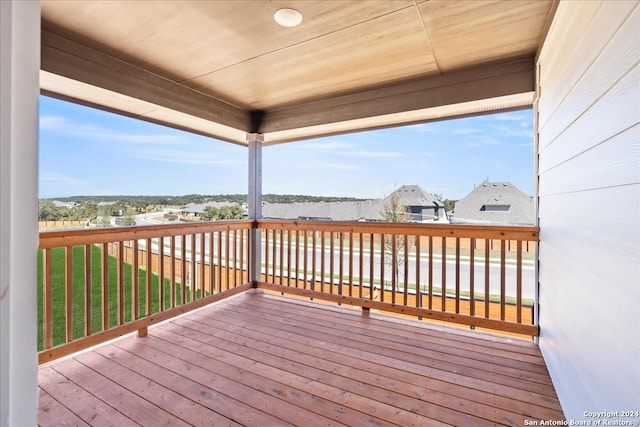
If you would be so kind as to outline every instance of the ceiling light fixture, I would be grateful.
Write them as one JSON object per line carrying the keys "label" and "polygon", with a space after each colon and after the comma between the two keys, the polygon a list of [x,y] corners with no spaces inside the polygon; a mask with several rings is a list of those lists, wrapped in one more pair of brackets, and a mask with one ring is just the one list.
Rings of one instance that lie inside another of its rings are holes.
{"label": "ceiling light fixture", "polygon": [[294,27],[298,25],[302,22],[302,17],[301,13],[294,9],[287,8],[283,8],[276,11],[274,17],[275,22],[284,27]]}

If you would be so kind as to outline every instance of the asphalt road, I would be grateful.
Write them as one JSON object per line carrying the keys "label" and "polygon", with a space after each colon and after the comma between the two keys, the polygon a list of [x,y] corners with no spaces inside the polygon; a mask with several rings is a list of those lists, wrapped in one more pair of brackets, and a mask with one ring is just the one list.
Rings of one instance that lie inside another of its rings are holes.
{"label": "asphalt road", "polygon": [[[434,287],[441,288],[444,284],[447,290],[454,290],[458,276],[461,291],[469,291],[471,266],[468,259],[462,259],[457,272],[455,260],[451,256],[446,260],[444,273],[442,267],[442,260],[440,256],[435,256],[430,269],[428,254],[422,254],[418,267],[421,288],[426,289],[430,276]],[[359,252],[355,247],[351,256],[348,247],[344,248],[343,257],[338,253],[336,244],[333,259],[333,271],[330,270],[331,251],[325,246],[325,270],[321,272],[321,248],[317,245],[315,253],[316,276],[320,277],[323,273],[327,279],[333,275],[335,281],[342,267],[343,283],[350,277],[350,265],[353,269],[351,275],[357,284],[360,276],[359,265]],[[276,274],[279,273],[281,263],[285,275],[304,277],[304,252],[300,251],[297,274],[296,271],[296,252],[293,246],[289,257],[285,245],[283,260],[280,259],[280,247],[277,243],[275,254]],[[522,272],[523,298],[533,299],[535,294],[535,271],[533,265],[524,265]],[[501,267],[498,260],[492,260],[489,264],[489,277],[490,293],[496,295],[500,294],[501,280]],[[505,267],[505,287],[507,296],[516,296],[516,266],[508,263]],[[485,285],[485,268],[484,259],[477,259],[474,268],[474,286],[476,292],[483,292]],[[367,249],[362,254],[363,274],[363,283],[370,283],[370,263],[371,255]],[[407,275],[411,289],[416,280],[416,257],[409,255]],[[384,279],[387,286],[391,285],[394,268],[391,264],[389,255],[385,253]],[[374,283],[380,284],[380,254],[376,253],[373,259],[373,276]],[[137,225],[157,225],[158,223],[148,219],[159,214],[155,213],[136,216]],[[307,257],[307,277],[311,277],[314,254],[310,247]],[[404,282],[404,262],[401,260],[398,277],[401,287]],[[270,242],[269,253],[270,273],[274,262],[272,242]],[[192,236],[186,236],[186,251],[190,252]],[[218,243],[216,239],[213,250],[214,259],[218,259]],[[205,255],[210,256],[209,239],[205,239]],[[196,235],[196,251],[200,251],[200,236]],[[223,258],[226,251],[223,240],[222,251]],[[176,246],[180,248],[180,239],[176,239]]]}

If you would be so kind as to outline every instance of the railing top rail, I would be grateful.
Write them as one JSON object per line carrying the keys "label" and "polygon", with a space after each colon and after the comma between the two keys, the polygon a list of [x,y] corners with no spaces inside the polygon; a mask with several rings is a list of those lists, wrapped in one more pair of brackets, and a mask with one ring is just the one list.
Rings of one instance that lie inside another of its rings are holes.
{"label": "railing top rail", "polygon": [[317,221],[277,220],[264,220],[256,220],[257,229],[276,229],[287,230],[366,233],[385,234],[402,234],[418,236],[489,239],[535,241],[539,241],[539,226],[470,225],[430,224],[402,223],[367,222]]}
{"label": "railing top rail", "polygon": [[79,230],[68,230],[44,232],[39,232],[39,249],[112,242],[193,234],[200,233],[254,228],[254,220],[222,220],[220,221],[183,224],[171,224],[107,228],[94,228]]}

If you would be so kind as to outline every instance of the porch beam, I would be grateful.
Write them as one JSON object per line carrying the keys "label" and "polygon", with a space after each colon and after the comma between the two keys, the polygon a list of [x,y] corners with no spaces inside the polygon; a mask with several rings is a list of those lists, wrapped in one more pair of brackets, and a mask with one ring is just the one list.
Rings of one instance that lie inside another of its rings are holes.
{"label": "porch beam", "polygon": [[[421,121],[420,111],[431,109],[435,110],[431,115],[436,119],[456,115],[469,115],[475,112],[462,109],[457,113],[449,106],[462,105],[481,101],[481,106],[487,101],[488,108],[505,109],[525,108],[531,106],[535,87],[535,63],[532,57],[497,64],[485,65],[440,76],[430,76],[354,93],[322,100],[289,106],[281,109],[268,111],[263,121],[261,131],[267,135],[267,143],[279,142],[278,132],[309,129],[311,133],[318,134],[323,132],[320,126],[336,124],[354,121],[351,130],[380,127],[380,117],[395,115],[388,125],[401,123],[408,120]],[[491,99],[515,100],[515,102],[506,103],[491,105]],[[407,119],[397,115],[418,112]],[[485,111],[479,108],[476,114]],[[448,107],[439,111],[439,107]],[[424,117],[428,117],[425,111]]]}
{"label": "porch beam", "polygon": [[[262,149],[264,138],[262,134],[256,133],[247,133],[248,155],[249,155],[248,164],[249,169],[248,172],[249,181],[248,186],[248,219],[256,221],[262,218]],[[261,230],[254,226],[249,232],[250,237],[249,252],[249,280],[255,287],[260,279],[261,267],[262,262],[261,257]]]}
{"label": "porch beam", "polygon": [[[251,122],[250,114],[245,110],[186,86],[180,83],[109,55],[88,46],[80,44],[50,32],[43,30],[41,36],[41,69],[52,74],[152,104],[139,107],[143,111],[126,111],[108,107],[113,97],[98,90],[93,91],[85,86],[82,91],[83,99],[74,99],[73,88],[65,88],[61,82],[54,88],[43,87],[45,94],[79,102],[83,104],[118,112],[128,116],[133,116],[140,119],[185,129],[189,128],[189,124],[168,123],[156,118],[161,116],[154,113],[154,109],[164,108],[231,128],[245,131],[250,128]],[[222,135],[211,135],[223,139],[229,139]]]}

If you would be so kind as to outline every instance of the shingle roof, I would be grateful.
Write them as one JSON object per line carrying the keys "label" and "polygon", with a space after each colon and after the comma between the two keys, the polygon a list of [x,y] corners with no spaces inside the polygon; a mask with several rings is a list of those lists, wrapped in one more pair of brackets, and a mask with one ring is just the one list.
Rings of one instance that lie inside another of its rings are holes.
{"label": "shingle roof", "polygon": [[399,193],[403,204],[410,206],[432,206],[436,205],[440,207],[445,206],[417,185],[403,185],[386,198],[354,202],[311,202],[268,204],[263,205],[263,217],[278,219],[297,219],[301,218],[314,219],[330,219],[336,221],[349,221],[360,220],[379,221],[383,220],[382,212],[384,205],[388,203],[393,194]]}
{"label": "shingle roof", "polygon": [[405,206],[433,206],[444,207],[443,203],[436,199],[429,193],[425,191],[418,185],[402,185],[384,200],[385,203],[389,201],[394,195],[398,195]]}
{"label": "shingle roof", "polygon": [[508,182],[493,183],[485,180],[464,198],[456,202],[453,217],[453,223],[478,223],[493,224],[530,225],[535,223],[533,199],[525,194]]}

